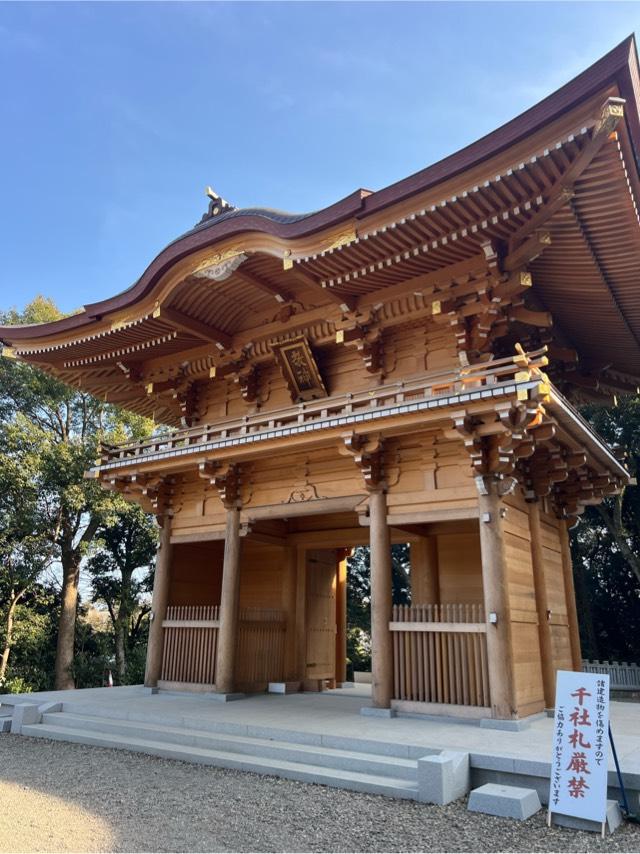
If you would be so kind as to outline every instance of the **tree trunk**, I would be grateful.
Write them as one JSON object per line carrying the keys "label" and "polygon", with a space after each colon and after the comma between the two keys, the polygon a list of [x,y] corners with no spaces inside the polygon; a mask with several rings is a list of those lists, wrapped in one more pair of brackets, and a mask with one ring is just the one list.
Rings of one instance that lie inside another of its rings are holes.
{"label": "tree trunk", "polygon": [[119,684],[124,684],[126,675],[126,667],[127,643],[129,635],[129,623],[133,607],[132,598],[132,571],[127,567],[121,569],[122,580],[117,618],[114,625],[116,670],[118,677]]}
{"label": "tree trunk", "polygon": [[0,660],[0,684],[4,680],[8,665],[9,658],[12,645],[12,634],[16,608],[18,603],[24,592],[23,590],[16,595],[14,595],[12,590],[12,596],[7,616],[4,645],[2,656]]}
{"label": "tree trunk", "polygon": [[76,688],[71,670],[74,657],[75,627],[78,596],[79,572],[80,558],[74,555],[62,555],[63,574],[59,623],[56,655],[55,674],[55,690],[66,690]]}
{"label": "tree trunk", "polygon": [[622,514],[624,491],[619,495],[614,497],[613,511],[611,513],[608,508],[602,504],[597,506],[597,511],[601,517],[620,552],[640,584],[640,559],[634,552],[629,543],[629,535],[625,528],[622,519]]}
{"label": "tree trunk", "polygon": [[124,684],[126,671],[126,651],[125,638],[127,631],[127,625],[128,621],[125,617],[123,621],[123,616],[120,612],[114,629],[115,637],[115,653],[116,671],[118,679],[118,684]]}
{"label": "tree trunk", "polygon": [[578,559],[573,564],[573,571],[577,605],[579,616],[579,622],[583,643],[585,656],[600,661],[600,651],[598,637],[594,627],[593,612],[591,597],[588,590],[583,567]]}

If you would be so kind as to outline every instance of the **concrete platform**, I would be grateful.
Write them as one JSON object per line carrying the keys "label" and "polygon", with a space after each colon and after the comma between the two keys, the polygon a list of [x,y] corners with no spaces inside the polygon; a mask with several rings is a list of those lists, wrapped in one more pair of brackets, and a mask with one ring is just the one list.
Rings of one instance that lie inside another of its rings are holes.
{"label": "concrete platform", "polygon": [[[62,704],[63,714],[68,714],[201,732],[228,733],[255,739],[265,738],[289,743],[314,745],[321,748],[391,756],[412,761],[445,750],[469,753],[470,785],[473,789],[488,783],[535,788],[542,804],[547,804],[550,772],[550,750],[553,721],[545,716],[534,717],[526,729],[519,731],[498,731],[481,727],[478,721],[396,715],[393,719],[361,715],[361,708],[366,704],[369,686],[358,685],[354,688],[314,693],[252,695],[232,703],[216,703],[205,695],[163,692],[154,694],[140,686],[0,696],[2,704],[57,702]],[[637,811],[640,804],[640,705],[611,702],[611,721],[632,811]],[[619,798],[614,767],[610,761],[609,798]]]}

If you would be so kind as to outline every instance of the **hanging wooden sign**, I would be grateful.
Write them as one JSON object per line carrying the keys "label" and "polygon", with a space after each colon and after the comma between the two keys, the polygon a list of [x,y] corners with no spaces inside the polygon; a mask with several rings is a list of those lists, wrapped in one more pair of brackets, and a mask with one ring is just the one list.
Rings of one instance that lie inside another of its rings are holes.
{"label": "hanging wooden sign", "polygon": [[290,391],[293,402],[305,401],[327,396],[327,392],[307,340],[304,335],[280,344],[273,345],[273,349]]}
{"label": "hanging wooden sign", "polygon": [[602,823],[606,820],[609,707],[609,675],[563,671],[558,671],[557,676],[551,775],[549,801],[549,824],[553,813],[568,815]]}

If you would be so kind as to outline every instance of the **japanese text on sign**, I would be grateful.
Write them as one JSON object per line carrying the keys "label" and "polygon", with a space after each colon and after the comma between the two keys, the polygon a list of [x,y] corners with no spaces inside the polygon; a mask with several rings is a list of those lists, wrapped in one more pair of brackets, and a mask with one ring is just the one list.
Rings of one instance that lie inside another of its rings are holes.
{"label": "japanese text on sign", "polygon": [[605,821],[607,793],[607,765],[609,698],[609,676],[599,674],[558,671],[557,676],[549,808],[551,812],[574,816],[601,822]]}

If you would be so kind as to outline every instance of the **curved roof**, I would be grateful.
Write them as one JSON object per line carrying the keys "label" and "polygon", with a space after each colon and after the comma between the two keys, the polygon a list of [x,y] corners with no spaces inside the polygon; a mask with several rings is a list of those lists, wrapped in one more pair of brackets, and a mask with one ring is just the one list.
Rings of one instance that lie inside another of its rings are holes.
{"label": "curved roof", "polygon": [[128,307],[144,297],[168,268],[189,254],[228,238],[252,232],[279,238],[286,241],[294,241],[355,218],[361,220],[466,172],[529,137],[545,125],[550,125],[569,110],[609,86],[614,86],[627,101],[626,122],[637,166],[640,149],[640,77],[634,36],[630,36],[589,68],[564,86],[517,117],[463,149],[412,175],[376,192],[357,190],[345,198],[321,210],[306,214],[290,214],[264,208],[251,208],[231,211],[199,224],[166,246],[131,287],[113,297],[85,306],[82,312],[53,323],[21,328],[0,327],[0,340],[10,343],[18,336],[22,340],[39,338],[62,332],[76,330],[102,315]]}
{"label": "curved roof", "polygon": [[[77,314],[46,325],[0,327],[0,341],[15,348],[17,355],[81,387],[142,412],[155,411],[145,394],[143,379],[132,380],[143,360],[160,374],[182,352],[195,371],[205,375],[221,353],[228,357],[285,324],[298,312],[309,324],[325,322],[331,311],[350,309],[368,310],[388,300],[413,277],[437,277],[439,270],[473,269],[487,239],[505,250],[504,263],[515,265],[514,253],[534,277],[528,307],[551,311],[560,343],[577,351],[587,372],[616,371],[619,389],[640,382],[640,291],[636,283],[640,262],[640,171],[639,70],[632,36],[568,84],[507,124],[447,158],[377,192],[360,189],[322,210],[297,215],[266,208],[230,209],[211,215],[166,246],[131,287],[113,297],[90,304]],[[605,104],[622,112],[620,99],[624,99],[624,116],[613,133],[603,131],[602,109]],[[550,238],[543,252],[522,255],[541,235],[542,225]]]}

